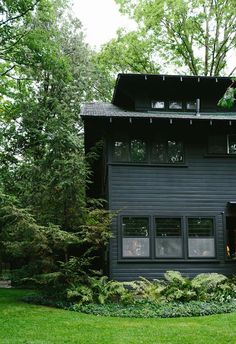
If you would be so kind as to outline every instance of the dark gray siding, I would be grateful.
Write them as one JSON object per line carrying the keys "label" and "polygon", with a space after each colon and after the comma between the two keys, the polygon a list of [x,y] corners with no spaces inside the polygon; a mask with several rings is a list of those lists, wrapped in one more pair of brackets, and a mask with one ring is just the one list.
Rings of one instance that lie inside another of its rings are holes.
{"label": "dark gray siding", "polygon": [[[225,228],[224,224],[228,201],[236,200],[236,158],[222,157],[207,157],[207,130],[204,134],[197,130],[193,130],[187,134],[182,133],[186,151],[186,166],[178,167],[172,166],[168,167],[156,166],[113,164],[110,161],[108,174],[109,180],[109,205],[111,210],[119,210],[119,216],[114,220],[113,227],[114,237],[111,242],[110,251],[110,277],[119,280],[129,280],[143,276],[149,278],[158,278],[167,270],[178,270],[190,276],[203,272],[218,272],[229,274],[236,272],[236,263],[225,261]],[[121,258],[120,235],[120,215],[181,216],[205,216],[214,217],[216,228],[216,246],[217,258],[210,260],[196,260],[184,259],[177,261],[145,260],[125,260]]]}

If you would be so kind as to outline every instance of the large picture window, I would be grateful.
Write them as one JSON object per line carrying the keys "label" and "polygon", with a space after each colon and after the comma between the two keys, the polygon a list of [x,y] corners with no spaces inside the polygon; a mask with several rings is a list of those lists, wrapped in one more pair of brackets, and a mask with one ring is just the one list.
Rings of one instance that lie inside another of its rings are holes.
{"label": "large picture window", "polygon": [[156,257],[161,258],[172,258],[170,257],[180,258],[183,256],[182,237],[181,218],[155,218],[155,225],[156,237],[155,241],[156,251]]}
{"label": "large picture window", "polygon": [[150,253],[149,240],[149,217],[122,217],[122,257],[149,257]]}
{"label": "large picture window", "polygon": [[212,218],[203,218],[197,217],[199,218],[188,218],[188,256],[191,258],[204,258],[215,257],[215,247],[214,226],[214,222]]}

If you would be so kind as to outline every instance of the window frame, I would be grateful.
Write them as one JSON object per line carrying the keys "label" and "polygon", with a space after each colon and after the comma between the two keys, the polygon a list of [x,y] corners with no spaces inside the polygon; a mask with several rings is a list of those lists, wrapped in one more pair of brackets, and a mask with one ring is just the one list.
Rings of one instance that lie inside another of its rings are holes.
{"label": "window frame", "polygon": [[[227,157],[236,158],[236,153],[230,153],[229,150],[229,137],[232,136],[236,136],[236,134],[232,133],[233,134],[221,134],[209,135],[207,138],[207,156],[218,157]],[[214,138],[215,137],[221,137],[224,142],[224,146],[221,147],[224,148],[224,152],[216,152],[210,151],[210,138]]]}
{"label": "window frame", "polygon": [[[149,145],[150,147],[149,140],[147,138],[139,137],[139,138],[132,136],[128,139],[129,149],[129,162],[133,164],[148,164],[149,160]],[[145,143],[146,144],[145,159],[141,161],[136,161],[131,159],[132,155],[131,148],[132,141],[134,141],[135,140],[143,140]]]}
{"label": "window frame", "polygon": [[[186,111],[191,112],[196,112],[197,110],[197,101],[195,100],[186,100],[185,103],[185,107]],[[191,103],[195,103],[195,108],[191,109],[188,109],[188,104],[190,104]]]}
{"label": "window frame", "polygon": [[[172,213],[171,215],[167,214],[163,215],[149,214],[150,215],[123,214],[118,217],[117,222],[117,230],[118,258],[118,262],[141,262],[156,263],[161,262],[176,263],[180,262],[184,263],[199,262],[215,262],[219,261],[218,254],[218,246],[216,238],[217,238],[216,215],[209,214],[209,216],[205,215],[201,216],[191,215],[186,215]],[[149,240],[149,256],[123,256],[123,232],[122,225],[124,217],[134,217],[138,218],[141,217],[148,218],[149,228],[149,236],[147,237]],[[182,253],[182,257],[156,257],[156,228],[155,219],[157,218],[179,218],[181,221],[181,233]],[[189,256],[188,233],[188,218],[203,218],[212,219],[213,223],[213,232],[214,234],[212,238],[214,239],[214,256],[201,256],[191,257]]]}
{"label": "window frame", "polygon": [[[130,153],[130,149],[129,138],[127,137],[117,137],[112,139],[111,140],[111,161],[113,161],[119,163],[125,163],[129,162]],[[114,159],[115,147],[115,142],[119,142],[117,141],[124,141],[128,146],[128,159],[126,160],[118,160]]]}
{"label": "window frame", "polygon": [[[203,215],[205,216],[186,216],[186,250],[187,260],[207,260],[211,259],[215,260],[217,257],[217,251],[216,232],[216,220],[214,216],[207,216]],[[199,237],[203,239],[212,238],[214,239],[214,256],[200,256],[192,257],[194,256],[189,256],[189,238],[191,238],[189,235],[189,230],[188,219],[192,219],[190,218],[195,219],[199,218],[204,219],[212,219],[213,227],[213,236],[207,236],[209,237],[203,236],[205,237]]]}
{"label": "window frame", "polygon": [[[148,138],[141,136],[142,137],[133,136],[128,137],[123,137],[125,138],[120,137],[110,138],[110,144],[109,163],[115,164],[134,165],[140,165],[151,166],[149,165],[168,167],[186,167],[186,153],[184,141],[179,138],[175,136],[164,137],[160,136],[159,138],[159,142],[163,142],[165,147],[165,154],[168,158],[169,154],[168,141],[173,141],[182,146],[182,154],[183,160],[178,162],[165,161],[166,162],[156,161],[152,158],[153,154],[153,147],[155,143],[158,143],[158,139],[152,138]],[[146,144],[146,151],[145,160],[141,161],[137,161],[131,160],[131,144],[132,140],[143,140]],[[116,141],[124,141],[128,146],[128,160],[120,160],[114,159],[115,145]]]}
{"label": "window frame", "polygon": [[[168,110],[171,111],[182,111],[186,110],[184,108],[184,101],[179,99],[174,100],[172,99],[170,100],[168,100]],[[171,103],[181,103],[181,108],[172,108],[170,107]]]}
{"label": "window frame", "polygon": [[[158,216],[153,216],[154,226],[153,225],[154,249],[154,255],[155,259],[160,260],[166,260],[171,259],[175,260],[184,259],[185,257],[185,244],[184,225],[184,217],[179,215],[174,216],[174,215],[169,216],[167,215],[156,215]],[[156,247],[156,240],[158,237],[156,234],[156,219],[174,219],[172,218],[176,219],[176,218],[180,219],[180,223],[181,227],[180,229],[181,231],[181,235],[180,237],[174,236],[171,238],[181,238],[182,250],[182,255],[178,257],[174,256],[163,257],[159,257],[157,256]]]}
{"label": "window frame", "polygon": [[159,143],[158,142],[157,138],[156,140],[154,139],[150,140],[150,163],[170,166],[174,165],[175,166],[183,165],[185,162],[186,155],[185,150],[184,142],[175,137],[170,138],[160,137],[160,143],[163,142],[165,147],[165,154],[167,157],[168,158],[169,147],[168,144],[169,141],[174,141],[177,143],[181,143],[182,147],[182,149],[183,161],[177,162],[172,162],[168,161],[162,162],[155,161],[153,158],[153,147],[155,143]]}
{"label": "window frame", "polygon": [[[149,141],[147,138],[143,137],[129,136],[131,137],[119,137],[111,138],[110,143],[111,148],[110,151],[110,158],[111,162],[115,163],[119,163],[128,164],[126,163],[133,164],[148,164],[149,162],[149,145],[150,147]],[[134,140],[142,140],[146,143],[146,147],[145,158],[143,161],[135,161],[131,159],[131,142]],[[117,142],[118,141],[124,141],[128,146],[128,156],[127,160],[118,160],[114,159],[115,146],[115,142]]]}
{"label": "window frame", "polygon": [[234,153],[230,153],[230,150],[229,152],[230,148],[229,145],[230,141],[229,137],[231,136],[235,136],[236,139],[236,134],[227,134],[227,139],[226,137],[227,145],[227,154],[231,156],[236,156],[236,152]]}
{"label": "window frame", "polygon": [[[151,108],[153,111],[157,111],[166,110],[166,101],[163,99],[152,99],[151,102]],[[161,108],[157,108],[153,107],[153,103],[158,103],[156,102],[163,103],[164,103],[164,106]]]}
{"label": "window frame", "polygon": [[[152,234],[151,217],[148,215],[122,215],[120,216],[119,235],[120,254],[120,258],[123,260],[127,260],[134,259],[135,261],[145,259],[143,260],[148,260],[152,259],[152,251],[151,244],[152,246],[151,240]],[[143,236],[123,236],[123,219],[127,217],[132,218],[147,218],[148,220],[148,229],[149,235],[145,237]],[[148,238],[149,246],[149,255],[147,256],[124,256],[123,253],[123,239],[126,238],[134,238],[132,239],[141,238]]]}

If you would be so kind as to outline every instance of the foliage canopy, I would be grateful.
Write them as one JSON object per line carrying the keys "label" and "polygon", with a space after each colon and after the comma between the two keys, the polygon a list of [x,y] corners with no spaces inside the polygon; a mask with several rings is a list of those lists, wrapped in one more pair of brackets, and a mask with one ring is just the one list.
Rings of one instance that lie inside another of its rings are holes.
{"label": "foliage canopy", "polygon": [[[145,37],[153,41],[153,46],[159,57],[164,63],[165,68],[169,68],[173,63],[181,73],[187,72],[193,75],[201,75],[218,76],[225,73],[226,68],[230,60],[230,56],[234,51],[236,44],[236,25],[235,0],[176,0],[131,0],[127,1],[121,0],[115,0],[122,12],[127,14],[137,22],[140,37]],[[235,68],[229,72],[234,73]]]}

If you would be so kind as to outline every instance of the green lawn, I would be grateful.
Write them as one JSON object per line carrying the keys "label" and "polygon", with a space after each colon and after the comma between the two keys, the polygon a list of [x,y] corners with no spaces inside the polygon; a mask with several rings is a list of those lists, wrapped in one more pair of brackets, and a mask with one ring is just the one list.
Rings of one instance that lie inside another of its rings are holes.
{"label": "green lawn", "polygon": [[232,344],[236,343],[236,313],[195,318],[161,319],[130,319],[92,316],[73,312],[45,307],[26,304],[20,301],[20,297],[27,294],[27,291],[19,290],[0,289],[0,343],[3,344],[44,344],[53,343],[58,344],[62,343],[95,344],[139,344],[143,343],[148,344],[157,344],[161,343],[166,344],[208,344],[217,343],[221,344],[228,343]]}

